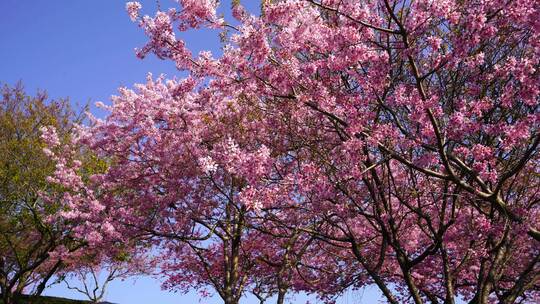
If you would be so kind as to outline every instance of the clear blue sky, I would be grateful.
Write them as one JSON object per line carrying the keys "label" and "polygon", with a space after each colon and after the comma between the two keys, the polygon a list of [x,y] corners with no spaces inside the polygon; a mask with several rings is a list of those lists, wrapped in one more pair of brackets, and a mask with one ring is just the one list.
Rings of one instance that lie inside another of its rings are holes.
{"label": "clear blue sky", "polygon": [[[12,85],[21,79],[25,85],[28,93],[34,94],[38,88],[46,90],[51,98],[70,97],[73,103],[83,104],[88,102],[92,104],[97,101],[108,103],[110,96],[115,94],[118,87],[144,81],[147,73],[152,72],[155,76],[163,72],[169,77],[179,75],[171,62],[161,61],[151,55],[143,61],[136,58],[133,51],[135,47],[140,47],[147,41],[143,31],[130,21],[125,11],[125,0],[0,0],[0,11],[3,15],[0,19],[0,82]],[[217,298],[201,300],[194,294],[183,295],[161,291],[159,281],[149,278],[140,278],[135,281],[131,280],[113,282],[105,300],[121,304],[176,303],[221,303]],[[219,53],[219,39],[215,31],[187,32],[183,36],[194,53],[208,49],[215,53]],[[337,302],[342,304],[355,303],[375,303],[378,297],[374,289],[363,292],[348,293]],[[46,294],[74,298],[81,298],[78,294],[66,289],[62,284],[49,289]],[[142,0],[143,12],[154,13],[156,5],[156,0]],[[251,11],[259,11],[259,0],[243,0],[244,5]],[[306,297],[297,296],[293,303],[306,303]],[[175,4],[167,0],[161,0],[162,7],[168,7]],[[98,116],[104,115],[93,107],[92,111]],[[225,9],[230,7],[230,1],[223,1]],[[255,303],[252,299],[247,299],[242,303]],[[312,298],[311,303],[317,303]]]}

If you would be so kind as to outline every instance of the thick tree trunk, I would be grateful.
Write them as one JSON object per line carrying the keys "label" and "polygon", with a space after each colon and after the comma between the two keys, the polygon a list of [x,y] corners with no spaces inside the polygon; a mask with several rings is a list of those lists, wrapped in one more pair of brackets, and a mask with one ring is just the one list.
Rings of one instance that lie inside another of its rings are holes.
{"label": "thick tree trunk", "polygon": [[277,302],[275,303],[280,304],[284,304],[285,299],[286,291],[282,289],[280,289],[278,293]]}
{"label": "thick tree trunk", "polygon": [[235,298],[237,297],[231,296],[229,296],[224,299],[224,304],[239,304],[239,301]]}
{"label": "thick tree trunk", "polygon": [[63,262],[62,260],[59,260],[49,271],[45,276],[37,287],[35,295],[41,295],[47,285],[47,283],[58,270],[61,266],[62,266]]}

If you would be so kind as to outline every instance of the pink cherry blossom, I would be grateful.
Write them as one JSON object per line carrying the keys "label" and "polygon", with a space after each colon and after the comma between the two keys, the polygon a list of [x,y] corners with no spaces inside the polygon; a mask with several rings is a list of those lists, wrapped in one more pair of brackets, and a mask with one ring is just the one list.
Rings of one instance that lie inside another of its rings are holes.
{"label": "pink cherry blossom", "polygon": [[[50,178],[68,189],[63,216],[82,223],[77,232],[97,247],[134,238],[156,250],[165,288],[185,292],[194,288],[204,295],[215,292],[228,304],[237,303],[249,292],[262,301],[274,295],[283,304],[288,293],[308,292],[330,303],[346,290],[375,286],[389,303],[456,303],[459,299],[472,303],[535,303],[539,296],[540,237],[538,215],[540,121],[538,111],[540,84],[539,6],[533,1],[324,1],[308,0],[264,1],[261,16],[251,14],[238,4],[232,7],[238,26],[231,26],[217,16],[217,1],[185,1],[174,8],[141,18],[139,24],[148,36],[148,43],[137,53],[142,57],[151,52],[174,63],[188,78],[167,80],[149,75],[146,83],[119,89],[118,96],[113,97],[109,116],[80,131],[76,142],[111,161],[107,173],[82,180],[68,151],[48,132],[49,154],[58,164],[56,174]],[[182,30],[205,28],[230,30],[222,36],[225,45],[221,56],[202,51],[195,59],[182,37]],[[128,9],[131,17],[139,7],[131,3]]]}

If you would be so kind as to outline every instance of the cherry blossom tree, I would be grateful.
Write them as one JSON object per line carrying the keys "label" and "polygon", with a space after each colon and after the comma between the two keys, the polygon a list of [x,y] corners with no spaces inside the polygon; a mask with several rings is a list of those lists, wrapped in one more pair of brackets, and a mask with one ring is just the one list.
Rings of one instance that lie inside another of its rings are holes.
{"label": "cherry blossom tree", "polygon": [[[63,270],[68,264],[64,258],[73,255],[84,245],[84,239],[75,239],[71,233],[74,227],[58,213],[61,207],[63,189],[57,187],[56,183],[48,181],[47,177],[55,171],[55,162],[43,150],[45,143],[41,137],[40,128],[50,126],[55,127],[58,143],[68,141],[73,135],[73,125],[82,121],[83,115],[76,114],[68,99],[50,100],[45,92],[39,92],[34,96],[28,96],[21,82],[12,87],[5,85],[0,89],[0,172],[0,302],[7,304],[17,303],[22,295],[29,296],[39,296],[51,282],[57,273]],[[84,158],[84,170],[90,174],[99,166],[99,162],[88,154]],[[78,154],[79,158],[84,155]]]}
{"label": "cherry blossom tree", "polygon": [[[376,285],[388,303],[454,303],[459,299],[472,303],[534,303],[540,300],[539,105],[540,6],[536,1],[500,0],[469,1],[313,0],[263,1],[259,17],[245,10],[239,1],[233,1],[232,14],[236,20],[225,20],[218,15],[218,1],[179,0],[179,7],[142,16],[140,3],[127,3],[128,15],[148,34],[148,43],[136,52],[142,58],[151,53],[174,64],[189,76],[181,80],[148,77],[147,83],[121,89],[109,108],[110,116],[81,131],[78,142],[113,160],[107,173],[95,176],[87,183],[77,182],[76,171],[66,165],[56,172],[81,195],[66,196],[67,217],[85,222],[93,243],[137,236],[164,250],[162,273],[168,277],[164,287],[183,290],[212,288],[228,303],[236,303],[250,290],[264,300],[268,294],[300,291],[316,294],[329,301],[346,289]],[[194,56],[181,38],[182,32],[202,28],[219,30],[224,44],[220,56],[205,51]]]}

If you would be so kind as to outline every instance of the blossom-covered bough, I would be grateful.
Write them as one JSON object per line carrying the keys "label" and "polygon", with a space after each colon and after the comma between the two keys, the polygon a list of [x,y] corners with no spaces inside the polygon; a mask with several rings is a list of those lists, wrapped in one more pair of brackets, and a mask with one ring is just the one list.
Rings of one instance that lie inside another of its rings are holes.
{"label": "blossom-covered bough", "polygon": [[[219,18],[215,1],[179,0],[179,7],[141,18],[139,3],[127,3],[129,15],[146,31],[150,41],[137,52],[141,58],[152,52],[190,74],[183,80],[148,77],[147,83],[136,85],[134,90],[122,88],[110,107],[109,117],[80,132],[80,142],[113,161],[107,173],[97,176],[73,192],[91,191],[100,195],[67,197],[68,216],[85,222],[96,245],[137,237],[161,248],[166,288],[183,290],[213,288],[226,303],[238,303],[245,294],[252,292],[263,302],[273,295],[283,304],[287,292],[312,292],[329,301],[347,289],[376,285],[388,303],[455,303],[458,298],[472,303],[537,303],[540,299],[540,223],[539,104],[540,6],[536,1],[500,0],[470,1],[310,0],[263,1],[260,17],[251,14],[237,1],[233,1],[234,24]],[[208,51],[194,56],[178,36],[183,30],[205,28],[223,30],[223,53],[216,57]],[[70,176],[68,167],[61,167],[59,175]]]}

